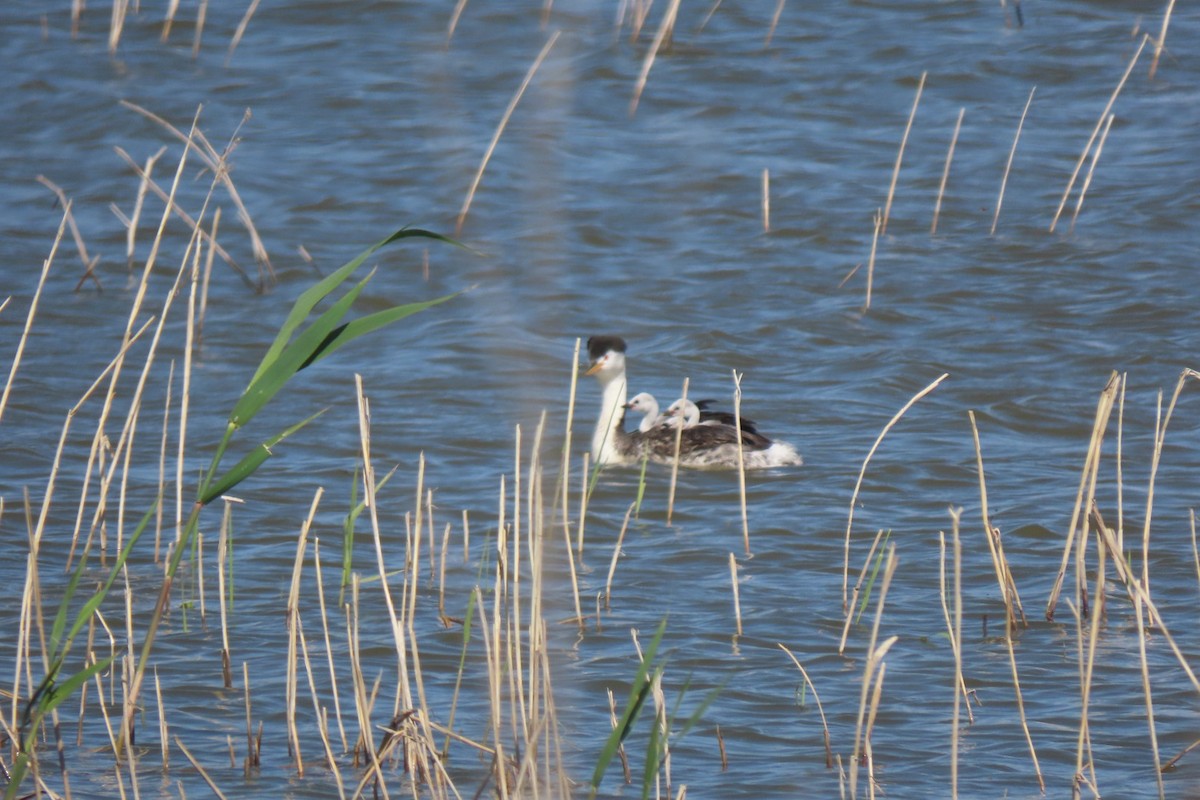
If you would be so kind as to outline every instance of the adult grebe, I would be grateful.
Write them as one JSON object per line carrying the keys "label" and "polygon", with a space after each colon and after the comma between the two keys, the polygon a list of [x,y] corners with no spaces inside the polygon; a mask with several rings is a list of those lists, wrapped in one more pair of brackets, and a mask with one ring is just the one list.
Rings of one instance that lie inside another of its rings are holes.
{"label": "adult grebe", "polygon": [[[648,431],[626,431],[624,425],[627,391],[625,341],[617,336],[593,336],[587,341],[590,365],[585,374],[595,376],[602,387],[601,408],[592,443],[593,463],[614,465],[638,463],[644,458],[667,465],[674,461],[677,429],[669,425],[652,426]],[[680,465],[705,469],[738,468],[738,437],[736,428],[731,424],[716,422],[685,428],[680,436]],[[781,442],[774,442],[756,431],[752,424],[743,424],[741,447],[745,468],[750,469],[801,465],[802,459],[793,447]]]}

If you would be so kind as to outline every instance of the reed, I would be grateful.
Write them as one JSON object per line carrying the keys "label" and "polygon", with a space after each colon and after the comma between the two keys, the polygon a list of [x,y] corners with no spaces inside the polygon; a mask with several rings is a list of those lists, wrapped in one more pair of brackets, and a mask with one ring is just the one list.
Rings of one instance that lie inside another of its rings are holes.
{"label": "reed", "polygon": [[738,443],[738,474],[739,496],[745,555],[751,557],[749,533],[746,482],[746,473],[741,420],[741,380],[743,376],[734,369],[733,373],[734,389],[734,405],[735,427]]}
{"label": "reed", "polygon": [[741,614],[741,607],[739,594],[738,575],[738,571],[736,559],[731,551],[729,554],[729,565],[736,626],[735,631],[735,638],[741,636],[743,632]]}
{"label": "reed", "polygon": [[[832,767],[834,762],[828,722],[816,688],[807,672],[793,653],[781,643],[776,644],[785,652],[800,671],[806,684],[813,694],[822,724],[825,755],[825,765],[827,769]],[[722,761],[724,770],[724,749],[722,744]]]}
{"label": "reed", "polygon": [[635,115],[651,69],[658,53],[673,30],[681,0],[670,0],[654,38],[643,60],[635,85],[628,112],[631,118]]}
{"label": "reed", "polygon": [[777,0],[777,2],[768,31],[764,41],[763,48],[765,50],[769,48],[779,21],[781,17],[786,0]]}
{"label": "reed", "polygon": [[232,60],[233,56],[245,33],[252,17],[259,6],[260,0],[251,0],[245,13],[239,23],[236,29],[229,46],[225,61],[225,66],[228,67]]}
{"label": "reed", "polygon": [[[857,779],[860,762],[865,759],[868,765],[869,791],[874,792],[873,762],[869,747],[869,735],[871,727],[868,721],[873,722],[879,699],[877,694],[882,685],[883,673],[881,669],[884,657],[900,637],[893,636],[878,644],[879,631],[887,593],[898,562],[894,543],[888,550],[884,574],[876,607],[875,617],[866,651],[867,657],[864,663],[859,704],[856,723],[852,765],[849,775],[849,797],[857,797]],[[871,710],[868,718],[868,706]]]}
{"label": "reed", "polygon": [[770,178],[768,168],[763,168],[761,175],[761,213],[763,229],[764,233],[770,233]]}
{"label": "reed", "polygon": [[[672,521],[680,458],[683,426],[681,422],[676,428],[674,449],[673,453],[671,475],[669,486],[666,522],[669,527]],[[682,384],[681,399],[686,401],[688,394],[689,378],[685,377]]]}
{"label": "reed", "polygon": [[897,154],[884,208],[881,217],[879,234],[886,234],[892,204],[904,153],[916,114],[927,76],[927,72],[922,72],[918,84],[904,133]]}
{"label": "reed", "polygon": [[1154,52],[1148,76],[1152,80],[1156,75],[1159,59],[1164,46],[1167,33],[1171,17],[1175,4],[1175,0],[1168,0],[1164,14],[1159,36],[1154,39],[1155,45]]}
{"label": "reed", "polygon": [[965,112],[965,107],[960,109],[945,161],[934,210],[930,232],[931,237],[936,235],[943,199],[948,180],[951,165]]}
{"label": "reed", "polygon": [[1150,37],[1145,34],[1122,76],[1107,102],[1074,168],[1049,227],[1049,232],[1053,233],[1088,154],[1112,108],[1135,66]]}
{"label": "reed", "polygon": [[1071,223],[1068,232],[1073,232],[1075,224],[1081,209],[1087,191],[1090,186],[1094,172],[1113,122],[1116,116],[1110,113],[1105,123],[1104,129],[1093,151],[1087,174],[1081,187],[1073,213]]}
{"label": "reed", "polygon": [[850,542],[853,523],[854,511],[868,465],[886,435],[912,406],[939,386],[950,374],[944,373],[912,397],[889,421],[883,428],[870,449],[861,466],[851,498],[844,545],[843,590],[843,609],[845,613],[850,614],[850,606],[848,587]]}
{"label": "reed", "polygon": [[[882,227],[882,218],[881,213],[878,209],[872,218],[873,226],[872,238],[867,267],[867,275],[865,299],[860,313],[865,314],[870,308],[872,298],[875,260],[877,251],[878,241]],[[857,266],[843,279],[842,285],[858,270]]]}
{"label": "reed", "polygon": [[506,127],[517,106],[541,65],[557,41],[561,32],[556,30],[546,42],[526,73],[522,82],[511,99],[501,119],[485,152],[458,214],[455,227],[456,236],[460,235],[473,199],[482,179],[483,174]]}
{"label": "reed", "polygon": [[968,415],[971,425],[976,457],[976,465],[979,478],[981,515],[985,534],[1001,594],[1005,605],[1007,630],[1011,632],[1019,620],[1022,626],[1028,626],[1018,591],[1004,551],[999,528],[993,524],[989,511],[985,474],[978,428],[973,410],[968,410]]}
{"label": "reed", "polygon": [[1007,183],[1025,120],[1036,90],[1036,85],[1031,90],[1029,96],[1022,112],[1004,170],[995,210],[989,235],[994,236],[997,228]]}

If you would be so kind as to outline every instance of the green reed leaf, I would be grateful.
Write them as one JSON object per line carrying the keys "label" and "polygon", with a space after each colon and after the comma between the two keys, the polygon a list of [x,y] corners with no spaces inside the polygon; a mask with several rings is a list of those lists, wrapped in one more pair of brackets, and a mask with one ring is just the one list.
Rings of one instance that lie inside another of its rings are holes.
{"label": "green reed leaf", "polygon": [[201,505],[206,505],[229,491],[251,475],[269,458],[273,455],[272,448],[326,412],[329,409],[322,409],[256,446],[233,467],[219,478],[211,482],[202,493],[199,500]]}

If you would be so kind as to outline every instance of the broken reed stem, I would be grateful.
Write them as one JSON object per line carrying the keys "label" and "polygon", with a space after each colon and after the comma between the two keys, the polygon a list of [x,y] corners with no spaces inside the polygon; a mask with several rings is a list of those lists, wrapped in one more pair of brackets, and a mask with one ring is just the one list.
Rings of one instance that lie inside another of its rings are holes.
{"label": "broken reed stem", "polygon": [[[881,228],[881,213],[878,209],[872,219],[873,223],[873,233],[868,263],[865,302],[860,312],[864,314],[869,310],[872,297],[874,264],[877,251],[877,246]],[[850,275],[847,275],[843,282],[849,279]]]}
{"label": "broken reed stem", "polygon": [[979,433],[973,410],[967,410],[971,425],[976,457],[976,465],[979,477],[982,520],[986,539],[1006,611],[1006,622],[1009,631],[1015,626],[1019,617],[1022,624],[1027,624],[1014,579],[1004,553],[999,528],[993,525],[990,517],[987,497],[985,473],[983,465]]}
{"label": "broken reed stem", "polygon": [[898,562],[895,553],[895,543],[889,547],[887,559],[876,607],[876,613],[868,645],[866,651],[867,657],[861,682],[860,699],[855,730],[855,738],[849,784],[849,796],[853,798],[857,797],[857,774],[864,750],[864,733],[869,697],[875,682],[875,675],[884,657],[899,637],[892,636],[876,648],[876,645],[887,593]]}
{"label": "broken reed stem", "polygon": [[931,236],[935,235],[940,215],[944,194],[948,181],[951,165],[965,112],[965,106],[959,112],[954,130],[947,154],[934,210],[930,233]]}
{"label": "broken reed stem", "polygon": [[230,556],[230,543],[232,534],[231,521],[233,503],[242,503],[240,499],[223,495],[224,511],[221,526],[219,530],[217,561],[219,614],[222,638],[222,670],[225,688],[232,689],[231,654],[228,636],[227,621],[227,594],[225,586],[225,566]]}
{"label": "broken reed stem", "polygon": [[738,573],[737,563],[734,555],[731,551],[729,554],[729,562],[736,626],[736,636],[740,637],[744,631],[742,625],[739,592]]}
{"label": "broken reed stem", "polygon": [[927,72],[923,71],[920,78],[901,143],[897,155],[880,225],[880,234],[886,234],[888,221],[904,153],[927,77]]}
{"label": "broken reed stem", "polygon": [[[1168,0],[1159,36],[1155,39],[1155,45],[1153,57],[1150,69],[1148,75],[1149,79],[1153,79],[1156,73],[1159,59],[1163,49],[1172,12],[1175,4],[1175,0]],[[1161,793],[1161,776],[1160,779],[1160,795]]]}
{"label": "broken reed stem", "polygon": [[681,0],[671,0],[664,14],[654,39],[643,61],[635,86],[629,109],[629,116],[633,117],[636,112],[639,102],[657,53],[672,32]]}
{"label": "broken reed stem", "polygon": [[162,763],[162,768],[164,772],[169,771],[169,745],[168,728],[165,716],[165,710],[163,702],[161,687],[157,671],[157,666],[155,666],[154,671],[155,692],[158,710],[159,731],[160,741],[160,748]]}
{"label": "broken reed stem", "polygon": [[813,694],[822,723],[826,762],[825,763],[827,769],[833,767],[833,757],[828,723],[817,691],[807,672],[792,652],[780,642],[776,644],[785,652],[800,671],[806,683]]}
{"label": "broken reed stem", "polygon": [[604,595],[604,604],[605,610],[610,610],[611,588],[612,581],[620,554],[624,536],[626,532],[630,518],[633,512],[636,503],[631,503],[625,515],[623,523],[615,546],[606,581]]}
{"label": "broken reed stem", "polygon": [[[675,441],[673,453],[671,476],[669,488],[666,524],[670,527],[672,520],[676,487],[680,461],[683,424],[681,415],[680,422],[675,429]],[[688,395],[689,378],[685,377],[682,385],[681,400],[686,400]]]}
{"label": "broken reed stem", "polygon": [[743,376],[734,370],[732,371],[735,390],[734,395],[734,404],[735,426],[738,444],[738,470],[740,507],[745,554],[748,558],[751,554],[749,536],[746,485],[746,472],[742,436],[741,413],[741,392],[740,381]]}
{"label": "broken reed stem", "polygon": [[1093,595],[1097,601],[1097,607],[1090,616],[1086,641],[1083,632],[1082,619],[1076,614],[1079,656],[1080,686],[1081,699],[1080,720],[1077,737],[1076,767],[1075,774],[1082,775],[1085,756],[1092,786],[1097,784],[1093,750],[1091,745],[1089,713],[1091,693],[1095,671],[1095,660],[1101,620],[1100,601],[1104,597],[1106,568],[1105,546],[1103,537],[1097,536],[1097,564],[1095,572],[1095,586]]}
{"label": "broken reed stem", "polygon": [[944,373],[912,397],[889,421],[884,427],[870,449],[862,464],[850,502],[844,547],[843,594],[843,610],[849,614],[849,584],[848,580],[849,566],[850,539],[853,523],[854,511],[864,478],[867,466],[886,435],[899,420],[913,405],[931,392],[948,377],[950,373]]}
{"label": "broken reed stem", "polygon": [[1101,447],[1119,385],[1118,375],[1114,370],[1100,394],[1094,418],[1092,432],[1077,492],[1076,499],[1060,565],[1047,602],[1045,616],[1048,621],[1053,619],[1064,578],[1077,533],[1082,536],[1081,523],[1086,527],[1084,517],[1085,509],[1090,508],[1094,498],[1095,474],[1098,470]]}
{"label": "broken reed stem", "polygon": [[1148,34],[1144,34],[1140,44],[1100,115],[1086,144],[1077,161],[1049,227],[1049,232],[1053,233],[1066,204],[1082,166],[1105,121],[1108,117],[1116,100],[1138,60],[1146,44],[1150,38]]}
{"label": "broken reed stem", "polygon": [[483,173],[516,107],[540,66],[560,36],[561,31],[555,31],[543,47],[525,75],[521,84],[511,99],[487,148],[457,217],[455,231],[456,236],[461,235],[465,220],[474,196],[482,178]]}
{"label": "broken reed stem", "polygon": [[0,419],[2,419],[30,332],[32,328],[41,296],[50,268],[64,235],[71,208],[71,202],[67,201],[64,207],[64,213],[51,247],[50,253],[43,262],[42,270],[31,300],[24,327],[16,349],[3,392],[0,396]]}
{"label": "broken reed stem", "polygon": [[1080,190],[1072,216],[1069,232],[1073,230],[1082,206],[1087,191],[1091,183],[1096,165],[1116,115],[1110,113],[1106,121],[1104,129],[1094,149],[1087,173]]}
{"label": "broken reed stem", "polygon": [[300,636],[299,602],[300,586],[304,556],[307,549],[308,534],[323,493],[323,487],[318,487],[315,493],[307,516],[301,527],[298,537],[287,604],[288,658],[286,669],[286,705],[287,725],[289,733],[289,746],[295,759],[298,776],[303,777],[304,767],[300,748],[299,735],[295,719],[297,696],[297,679],[296,668],[298,656],[297,643]]}
{"label": "broken reed stem", "polygon": [[259,754],[255,745],[252,722],[251,701],[251,685],[249,679],[249,673],[248,662],[243,661],[243,668],[244,703],[245,707],[247,747],[247,754],[244,764],[244,775],[248,777],[252,768],[260,765]]}
{"label": "broken reed stem", "polygon": [[1025,120],[1036,90],[1036,85],[1031,90],[1019,121],[1003,174],[995,211],[989,235],[994,235],[997,227],[1007,183]]}
{"label": "broken reed stem", "polygon": [[193,40],[192,53],[193,61],[197,58],[200,49],[202,34],[206,19],[208,4],[208,0],[200,0],[197,11],[197,15]]}

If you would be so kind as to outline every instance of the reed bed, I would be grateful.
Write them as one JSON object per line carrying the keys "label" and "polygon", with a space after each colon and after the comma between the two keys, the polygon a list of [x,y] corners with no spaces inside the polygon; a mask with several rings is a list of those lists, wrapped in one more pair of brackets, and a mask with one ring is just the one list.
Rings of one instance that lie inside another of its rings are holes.
{"label": "reed bed", "polygon": [[[193,372],[216,256],[257,290],[273,281],[270,259],[229,175],[229,147],[215,149],[194,119],[186,132],[144,108],[125,104],[182,144],[169,188],[152,178],[168,149],[140,161],[118,150],[138,178],[136,194],[122,220],[131,265],[142,215],[161,213],[133,292],[130,313],[110,360],[67,413],[41,498],[0,499],[26,522],[20,618],[8,649],[14,671],[3,714],[5,797],[85,795],[73,763],[103,760],[122,796],[140,796],[149,754],[183,788],[184,763],[216,797],[243,787],[196,743],[218,733],[248,784],[269,769],[337,796],[560,797],[611,795],[614,783],[639,784],[643,795],[687,797],[678,744],[721,693],[719,687],[683,713],[689,682],[679,682],[665,618],[648,640],[632,629],[623,669],[586,711],[561,705],[562,656],[624,621],[621,560],[646,491],[645,474],[622,516],[591,503],[601,473],[582,455],[574,478],[573,428],[580,342],[575,344],[560,463],[548,463],[545,413],[531,436],[515,427],[511,468],[499,476],[493,514],[477,514],[474,551],[467,511],[449,515],[437,507],[423,456],[414,469],[378,473],[369,376],[355,376],[353,390],[359,437],[349,498],[317,486],[306,512],[291,522],[290,569],[277,605],[287,651],[259,653],[234,608],[234,510],[247,504],[231,494],[312,418],[248,447],[234,468],[220,466],[227,447],[299,370],[353,339],[453,296],[388,309],[338,326],[366,285],[357,283],[326,311],[315,310],[379,247],[410,236],[441,240],[427,231],[396,232],[302,297],[235,406],[208,470],[197,478],[187,466],[206,440],[192,421]],[[1070,606],[1078,698],[1070,789],[1075,796],[1105,792],[1092,741],[1106,722],[1093,706],[1108,621],[1120,612],[1135,622],[1139,684],[1157,793],[1166,796],[1162,772],[1181,763],[1196,743],[1163,760],[1153,689],[1165,670],[1148,651],[1170,652],[1174,669],[1200,694],[1200,680],[1151,591],[1150,545],[1158,470],[1177,402],[1200,373],[1184,369],[1164,412],[1160,393],[1139,549],[1126,548],[1122,454],[1125,377],[1114,373],[1101,389],[1058,567],[1044,613],[1052,621],[1068,571],[1074,567]],[[862,463],[850,499],[845,532],[840,645],[820,650],[848,668],[817,675],[823,691],[839,679],[851,687],[828,712],[796,648],[779,643],[813,696],[820,720],[819,764],[849,797],[874,797],[888,789],[875,751],[894,695],[886,676],[904,668],[888,596],[896,580],[930,555],[878,528],[850,589],[851,542],[866,538],[855,527],[855,510],[870,462],[904,414],[947,379],[945,373],[911,398],[882,428]],[[1029,628],[1016,584],[1032,585],[1037,564],[1011,563],[990,510],[981,433],[974,411],[968,409],[984,549],[952,508],[950,537],[940,534],[936,583],[949,658],[935,682],[948,724],[947,792],[955,798],[973,755],[962,743],[971,726],[995,713],[980,702],[972,677],[989,643],[964,640],[963,561],[991,565],[988,608],[1005,609],[1004,643],[1015,714],[1031,759],[1028,787],[1048,788],[1033,734],[1050,735],[1023,697],[1016,647]],[[177,715],[171,679],[195,667],[160,653],[187,633],[189,609],[198,606],[202,628],[215,590],[221,648],[207,681],[236,696],[236,719],[218,719],[218,731],[196,730]],[[0,404],[2,420],[52,264],[69,230],[84,269],[79,286],[101,284],[65,191],[46,180],[64,212],[31,299]],[[735,655],[759,634],[752,582],[757,565],[724,549],[732,593]],[[1050,227],[1052,231],[1090,154],[1091,162],[1075,204],[1074,225],[1114,117],[1111,109],[1150,37],[1143,38],[1085,147]],[[165,396],[153,487],[138,482],[138,426],[156,385]],[[921,75],[883,208],[875,214],[864,311],[870,307],[876,249],[887,227],[904,153],[926,81]],[[250,280],[219,239],[222,198],[236,210],[260,273]],[[584,562],[584,532],[588,523],[617,532],[602,590]],[[503,128],[558,35],[551,34],[492,138],[457,220],[460,229]],[[643,62],[628,111],[635,113],[657,53],[670,41],[679,2],[667,9]],[[179,189],[190,158],[203,161],[213,180],[200,207],[185,210]],[[319,533],[322,504],[347,507],[338,556],[325,562]],[[270,662],[284,678],[254,674],[254,698],[282,696],[283,718],[267,719],[252,699],[251,663]],[[52,505],[74,506],[69,543],[47,538]],[[729,724],[713,728],[723,772],[739,755]],[[960,111],[945,163],[930,233],[934,234],[965,109]],[[217,580],[206,580],[203,531],[221,499],[216,547],[206,541]],[[738,508],[746,555],[750,556],[747,475],[739,469]],[[113,2],[109,46],[118,46],[129,6]],[[650,6],[639,2],[620,12],[638,37]],[[588,712],[608,722],[602,734],[580,729],[571,716]],[[81,423],[89,423],[83,457],[63,461]],[[1018,141],[1014,137],[991,224],[994,233]],[[770,231],[769,174],[762,170],[762,228]],[[169,287],[156,286],[150,274],[174,256]],[[231,58],[259,2],[252,1],[228,49]],[[676,506],[677,464],[665,500],[667,526]],[[416,486],[405,498],[387,484],[395,473]],[[153,609],[134,607],[149,572]],[[1155,44],[1153,75],[1171,16],[1170,2]],[[583,593],[596,591],[593,626],[586,625]],[[452,664],[436,655],[452,636],[459,658]],[[78,481],[78,502],[60,500],[61,485]],[[1191,515],[1191,555],[1200,581],[1200,552]],[[799,722],[797,751],[818,740]],[[201,3],[193,50],[199,47],[207,3]],[[741,374],[734,371],[735,410],[740,418]],[[555,634],[564,621],[574,629],[572,645]],[[769,45],[785,3],[779,1],[765,43]],[[342,568],[336,588],[323,572],[332,564]],[[172,342],[169,324],[182,317],[182,338]],[[447,43],[467,3],[454,6]],[[71,738],[66,702],[79,705]],[[147,670],[153,682],[153,700],[142,695]],[[171,36],[173,5],[161,35]],[[1022,649],[1023,666],[1038,655]],[[1115,528],[1104,518],[1116,506]]]}

